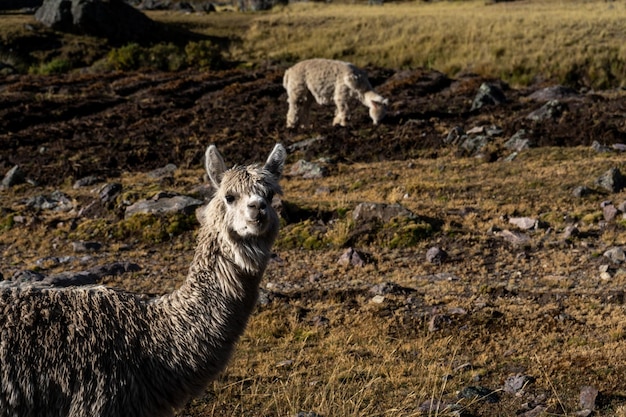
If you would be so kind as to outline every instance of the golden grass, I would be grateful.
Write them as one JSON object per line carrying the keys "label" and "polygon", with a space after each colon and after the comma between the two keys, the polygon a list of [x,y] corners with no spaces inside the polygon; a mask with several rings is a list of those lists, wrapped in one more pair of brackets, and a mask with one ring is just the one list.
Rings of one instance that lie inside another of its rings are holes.
{"label": "golden grass", "polygon": [[484,75],[502,78],[516,84],[527,84],[537,77],[555,79],[564,82],[588,82],[597,87],[620,85],[626,77],[626,5],[618,2],[590,1],[525,1],[488,5],[481,1],[388,3],[381,7],[353,4],[298,3],[263,13],[246,14],[227,12],[190,17],[166,12],[151,12],[154,19],[185,25],[200,33],[237,39],[230,51],[234,59],[255,63],[283,61],[290,62],[306,58],[321,57],[347,60],[361,66],[370,65],[393,68],[427,67],[453,75],[461,71],[472,71]]}

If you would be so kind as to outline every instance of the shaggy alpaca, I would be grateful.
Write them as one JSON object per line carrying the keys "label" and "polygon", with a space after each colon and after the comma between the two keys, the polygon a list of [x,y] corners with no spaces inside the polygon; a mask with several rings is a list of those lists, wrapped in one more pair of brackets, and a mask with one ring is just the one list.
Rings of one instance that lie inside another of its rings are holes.
{"label": "shaggy alpaca", "polygon": [[314,100],[321,105],[327,105],[334,101],[336,109],[333,125],[345,126],[348,118],[348,110],[356,99],[369,108],[369,114],[375,126],[386,116],[388,101],[373,90],[365,72],[346,62],[324,59],[310,59],[298,63],[285,71],[283,79],[283,86],[287,90],[289,107],[287,115],[287,128],[294,128],[301,124],[306,125],[311,104]]}
{"label": "shaggy alpaca", "polygon": [[174,292],[152,299],[139,295],[103,287],[45,288],[30,286],[16,286],[0,289],[0,417],[31,417],[151,417],[170,416],[193,396],[200,394],[207,384],[224,369],[256,303],[259,283],[271,254],[271,247],[278,233],[279,220],[270,203],[274,194],[281,192],[279,182],[286,155],[284,147],[277,143],[264,165],[237,166],[228,170],[214,145],[206,150],[206,170],[216,189],[215,195],[204,210],[198,236],[198,245],[185,282]]}

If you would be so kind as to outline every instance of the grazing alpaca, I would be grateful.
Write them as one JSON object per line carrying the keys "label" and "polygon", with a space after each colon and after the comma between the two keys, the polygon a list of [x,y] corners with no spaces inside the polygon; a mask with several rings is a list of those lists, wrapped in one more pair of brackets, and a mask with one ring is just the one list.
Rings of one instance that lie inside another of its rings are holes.
{"label": "grazing alpaca", "polygon": [[278,182],[282,172],[286,155],[284,146],[277,144],[264,165],[238,166],[228,170],[214,145],[206,150],[206,170],[217,192],[204,210],[199,231],[197,248],[186,279],[179,289],[155,299],[103,287],[45,288],[30,286],[15,286],[0,289],[0,417],[153,417],[170,416],[193,396],[197,395],[224,369],[256,303],[259,284],[271,254],[270,250],[278,232],[279,220],[271,205],[273,194],[281,192]]}
{"label": "grazing alpaca", "polygon": [[319,105],[327,105],[334,101],[336,109],[333,125],[345,126],[348,117],[347,113],[353,102],[357,100],[369,108],[369,114],[375,126],[385,117],[387,111],[388,101],[373,90],[365,72],[347,62],[324,59],[310,59],[298,63],[285,71],[283,79],[283,86],[287,90],[289,107],[287,115],[287,128],[294,128],[307,123],[310,107],[314,99]]}

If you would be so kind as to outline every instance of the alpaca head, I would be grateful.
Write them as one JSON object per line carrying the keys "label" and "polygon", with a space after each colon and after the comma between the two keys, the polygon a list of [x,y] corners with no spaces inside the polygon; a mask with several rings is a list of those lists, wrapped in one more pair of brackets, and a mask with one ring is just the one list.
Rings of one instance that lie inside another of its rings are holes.
{"label": "alpaca head", "polygon": [[[227,170],[224,161],[214,144],[209,146],[205,154],[205,164],[208,175],[216,190],[214,199],[223,218],[223,225],[231,238],[237,240],[268,238],[273,241],[278,231],[279,219],[271,204],[274,195],[281,192],[279,184],[286,156],[285,148],[280,144],[276,144],[264,165],[236,166]],[[212,215],[206,211],[207,217]]]}
{"label": "alpaca head", "polygon": [[374,124],[377,125],[386,115],[389,104],[389,100],[384,98],[376,93],[372,91],[365,92],[365,103],[369,109],[369,114]]}

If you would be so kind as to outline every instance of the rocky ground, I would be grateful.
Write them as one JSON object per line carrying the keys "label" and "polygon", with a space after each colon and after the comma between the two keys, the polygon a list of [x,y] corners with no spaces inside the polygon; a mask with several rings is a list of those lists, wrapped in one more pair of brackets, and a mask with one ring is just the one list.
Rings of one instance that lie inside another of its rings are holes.
{"label": "rocky ground", "polygon": [[[202,158],[207,145],[214,142],[229,162],[244,163],[261,160],[279,140],[291,149],[283,204],[284,234],[277,247],[277,261],[269,268],[263,309],[291,297],[310,311],[330,294],[377,318],[394,321],[386,331],[398,339],[415,337],[415,326],[421,323],[427,333],[466,336],[468,341],[450,378],[459,380],[457,390],[441,395],[446,405],[476,396],[490,400],[473,402],[462,412],[472,415],[526,415],[587,413],[616,416],[626,395],[622,384],[626,363],[597,345],[620,346],[626,339],[621,245],[624,241],[619,172],[602,184],[595,180],[613,166],[619,171],[626,135],[624,92],[572,90],[545,82],[521,90],[467,73],[452,79],[434,71],[367,68],[373,85],[392,102],[389,115],[379,127],[372,126],[364,107],[356,108],[348,128],[331,127],[333,109],[314,107],[312,128],[285,130],[286,96],[281,84],[284,67],[218,72],[76,74],[61,76],[8,76],[0,81],[0,173],[9,173],[0,192],[0,271],[6,280],[45,279],[48,284],[104,282],[150,293],[170,291],[183,276],[193,250],[193,209],[211,194],[202,184]],[[165,220],[128,220],[127,209],[158,193],[162,203],[181,193],[190,207]],[[420,216],[419,221],[395,206],[377,206],[356,215],[358,204],[372,200],[391,205],[398,202]],[[333,228],[347,212],[356,225],[342,236]],[[551,334],[552,347],[520,341],[544,332]],[[391,232],[367,224],[378,217],[390,224],[405,216]],[[315,162],[320,171],[298,171],[302,160]],[[564,349],[566,358],[555,360],[541,352]],[[189,415],[233,415],[228,407],[221,413],[203,414],[191,407]],[[358,248],[356,255],[338,262],[348,247]],[[399,416],[425,410],[422,402]],[[520,350],[528,353],[518,364],[511,363]],[[501,390],[495,401],[485,389]],[[143,269],[130,283],[123,277]],[[537,389],[521,389],[543,378]],[[571,377],[556,376],[572,367]],[[340,273],[346,280],[325,279]],[[58,275],[69,269],[83,274]],[[521,161],[514,170],[506,161]],[[534,353],[547,370],[534,363]]]}

